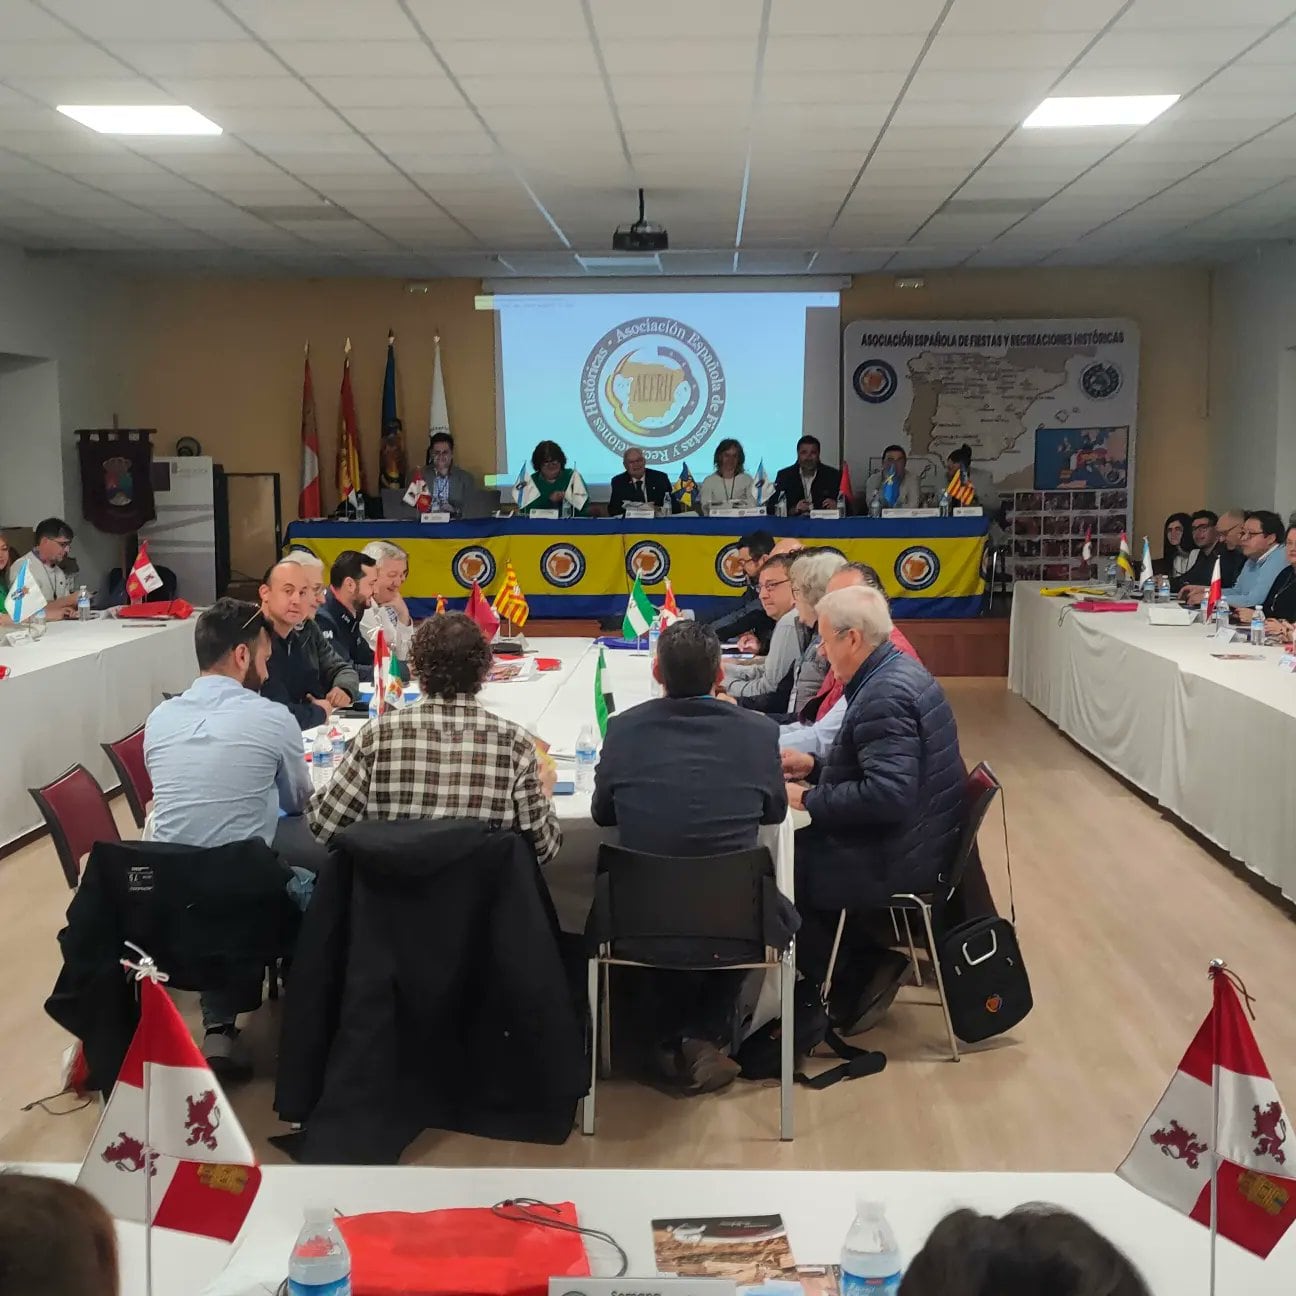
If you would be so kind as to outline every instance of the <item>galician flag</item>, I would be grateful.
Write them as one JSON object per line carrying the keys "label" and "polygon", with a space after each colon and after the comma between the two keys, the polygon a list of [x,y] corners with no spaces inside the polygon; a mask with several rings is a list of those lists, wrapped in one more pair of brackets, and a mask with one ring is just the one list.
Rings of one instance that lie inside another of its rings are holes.
{"label": "galician flag", "polygon": [[163,582],[148,556],[146,541],[140,543],[138,552],[126,581],[126,590],[132,604],[144,603],[147,594],[162,587]]}
{"label": "galician flag", "polygon": [[1123,572],[1127,579],[1133,579],[1132,555],[1126,533],[1121,531],[1119,546],[1116,562],[1118,568]]}
{"label": "galician flag", "polygon": [[147,972],[140,972],[140,1020],[76,1182],[98,1199],[115,1218],[230,1242],[236,1239],[260,1187],[261,1174],[249,1142],[219,1085],[165,990]]}
{"label": "galician flag", "polygon": [[520,469],[513,488],[516,508],[521,512],[540,497],[540,493],[531,476],[527,471],[525,463]]}
{"label": "galician flag", "polygon": [[18,625],[30,619],[47,606],[47,601],[40,587],[31,576],[29,569],[32,558],[25,558],[18,566],[5,599],[5,606],[9,616]]}
{"label": "galician flag", "polygon": [[605,659],[604,650],[600,647],[596,666],[594,684],[594,706],[596,718],[601,738],[606,736],[609,715],[614,711],[614,702],[611,694],[605,691],[604,682]]}
{"label": "galician flag", "polygon": [[588,502],[589,496],[588,491],[578,469],[573,469],[565,495],[574,512],[578,512],[584,508]]}
{"label": "galician flag", "polygon": [[1081,554],[1082,560],[1086,565],[1091,564],[1093,555],[1092,538],[1092,528],[1087,526]]}
{"label": "galician flag", "polygon": [[1212,618],[1216,606],[1222,597],[1222,572],[1220,559],[1217,555],[1207,595],[1205,617],[1208,622]]}
{"label": "galician flag", "polygon": [[647,633],[654,619],[654,608],[642,587],[639,575],[637,573],[630,593],[622,625],[622,634],[625,639],[639,639]]}
{"label": "galician flag", "polygon": [[669,577],[665,583],[666,588],[665,597],[659,616],[659,625],[663,629],[681,619],[681,613],[673,593],[673,589]]}
{"label": "galician flag", "polygon": [[759,463],[753,482],[753,491],[757,504],[762,506],[767,504],[772,494],[772,484],[767,474],[762,458]]}
{"label": "galician flag", "polygon": [[1154,579],[1152,561],[1148,537],[1144,536],[1143,543],[1140,576],[1139,575],[1140,584],[1145,584]]}
{"label": "galician flag", "polygon": [[[1213,1005],[1184,1056],[1177,1071],[1117,1173],[1135,1187],[1203,1225],[1210,1224],[1213,1161],[1218,1160],[1216,1180],[1218,1233],[1258,1256],[1267,1256],[1296,1217],[1296,1148],[1288,1138],[1290,1124],[1236,991],[1233,976],[1222,963],[1212,963]],[[1218,1095],[1218,1115],[1213,1121],[1213,1095]]]}

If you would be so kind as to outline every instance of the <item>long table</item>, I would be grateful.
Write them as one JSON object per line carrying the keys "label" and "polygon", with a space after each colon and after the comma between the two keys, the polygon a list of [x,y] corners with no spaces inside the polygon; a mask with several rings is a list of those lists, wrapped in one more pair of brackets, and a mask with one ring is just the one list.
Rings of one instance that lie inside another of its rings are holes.
{"label": "long table", "polygon": [[654,600],[662,597],[668,577],[681,605],[709,614],[742,590],[746,580],[735,556],[736,542],[746,532],[762,528],[812,544],[831,545],[878,570],[898,618],[975,616],[979,613],[984,589],[980,567],[989,523],[984,516],[897,519],[858,517],[835,520],[754,517],[706,518],[685,514],[656,520],[485,518],[451,523],[318,521],[290,523],[286,543],[308,548],[329,564],[345,549],[359,549],[372,540],[388,540],[409,552],[410,572],[405,592],[415,616],[431,614],[439,594],[453,607],[461,607],[475,578],[487,595],[494,595],[510,562],[534,615],[542,617],[604,617],[622,614],[635,573]]}
{"label": "long table", "polygon": [[[1128,613],[1088,613],[1072,611],[1070,599],[1043,597],[1037,582],[1016,582],[1010,630],[1009,685],[1085,749],[1238,860],[1296,900],[1296,799],[1290,792],[1290,761],[1296,749],[1296,676],[1278,668],[1283,651],[1276,647],[1220,646],[1199,623],[1184,627],[1151,626],[1145,607]],[[1222,652],[1258,654],[1261,660],[1227,660],[1215,655]]]}
{"label": "long table", "polygon": [[121,738],[142,723],[164,692],[185,690],[198,672],[193,644],[194,620],[156,624],[104,618],[87,622],[69,621],[51,623],[43,639],[0,647],[0,663],[12,672],[0,685],[6,776],[0,783],[0,847],[42,824],[41,817],[26,788],[43,785],[75,763],[84,763],[106,789],[116,787],[118,780],[99,744]]}
{"label": "long table", "polygon": [[[308,1205],[323,1204],[347,1214],[384,1210],[422,1211],[463,1206],[487,1207],[508,1198],[531,1197],[548,1202],[573,1201],[582,1225],[610,1233],[629,1255],[627,1291],[645,1286],[630,1280],[656,1273],[650,1226],[652,1218],[781,1213],[798,1264],[836,1263],[859,1196],[884,1203],[906,1264],[916,1254],[939,1219],[961,1206],[997,1216],[1026,1203],[1052,1202],[1079,1214],[1122,1249],[1141,1270],[1154,1296],[1175,1296],[1204,1291],[1209,1239],[1205,1229],[1106,1173],[998,1173],[533,1169],[448,1169],[437,1167],[268,1167],[237,1248],[158,1230],[154,1240],[154,1296],[268,1296],[285,1276],[288,1256]],[[1218,1292],[1251,1296],[1289,1296],[1296,1286],[1296,1231],[1263,1262],[1227,1242],[1219,1242]],[[118,1224],[125,1295],[143,1293],[142,1229],[136,1224]],[[615,1275],[614,1255],[606,1244],[590,1241],[586,1250],[594,1274]],[[12,1168],[72,1178],[77,1167],[60,1164]]]}

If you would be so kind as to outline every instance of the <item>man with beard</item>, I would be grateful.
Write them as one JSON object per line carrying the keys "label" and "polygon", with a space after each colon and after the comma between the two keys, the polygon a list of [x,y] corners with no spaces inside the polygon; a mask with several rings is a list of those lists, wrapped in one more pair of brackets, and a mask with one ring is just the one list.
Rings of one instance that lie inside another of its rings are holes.
{"label": "man with beard", "polygon": [[[184,693],[164,702],[151,713],[145,726],[144,757],[154,791],[152,840],[201,848],[221,846],[257,837],[274,846],[280,815],[301,816],[312,793],[300,726],[288,708],[260,695],[271,652],[272,627],[255,604],[222,597],[196,620],[195,647],[200,675]],[[250,1072],[239,1045],[235,1016],[225,1005],[231,997],[214,991],[201,997],[205,1039],[202,1051],[219,1075],[235,1079]]]}

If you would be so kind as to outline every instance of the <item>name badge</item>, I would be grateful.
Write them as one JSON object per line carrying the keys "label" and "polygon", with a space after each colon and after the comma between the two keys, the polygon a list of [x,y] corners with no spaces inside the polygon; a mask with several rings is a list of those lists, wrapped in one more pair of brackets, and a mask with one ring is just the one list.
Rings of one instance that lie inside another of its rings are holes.
{"label": "name badge", "polygon": [[552,520],[556,520],[560,517],[560,513],[558,509],[534,509],[522,515],[533,519]]}
{"label": "name badge", "polygon": [[450,522],[451,518],[449,512],[439,511],[429,511],[420,515],[419,519],[421,523],[429,523],[442,524]]}
{"label": "name badge", "polygon": [[645,1278],[626,1277],[613,1279],[590,1277],[550,1277],[548,1285],[548,1296],[734,1296],[737,1290],[734,1282],[726,1279],[654,1276]]}
{"label": "name badge", "polygon": [[839,515],[835,507],[824,509],[811,509],[809,515],[811,519],[822,520],[838,520]]}
{"label": "name badge", "polygon": [[957,506],[952,510],[952,515],[956,517],[971,517],[983,515],[983,510],[981,506]]}
{"label": "name badge", "polygon": [[624,510],[624,518],[631,520],[651,520],[656,518],[656,509],[651,504],[637,503],[639,504],[626,503]]}

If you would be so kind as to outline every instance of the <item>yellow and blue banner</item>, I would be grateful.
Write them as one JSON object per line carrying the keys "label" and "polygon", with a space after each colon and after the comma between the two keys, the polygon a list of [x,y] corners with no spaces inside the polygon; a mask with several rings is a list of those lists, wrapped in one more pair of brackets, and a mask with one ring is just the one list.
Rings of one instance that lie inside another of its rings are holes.
{"label": "yellow and blue banner", "polygon": [[609,617],[621,615],[636,576],[654,602],[663,598],[668,577],[680,604],[706,614],[720,610],[722,601],[741,592],[746,582],[735,553],[739,536],[762,528],[813,545],[833,545],[851,560],[868,563],[879,572],[897,618],[973,616],[979,614],[984,588],[980,567],[989,521],[984,517],[896,519],[704,518],[683,515],[659,520],[486,518],[435,525],[408,521],[327,521],[291,523],[284,542],[311,549],[329,566],[339,553],[382,538],[407,551],[411,567],[403,593],[415,616],[432,615],[438,595],[461,609],[475,579],[487,595],[498,591],[511,564],[533,617]]}

